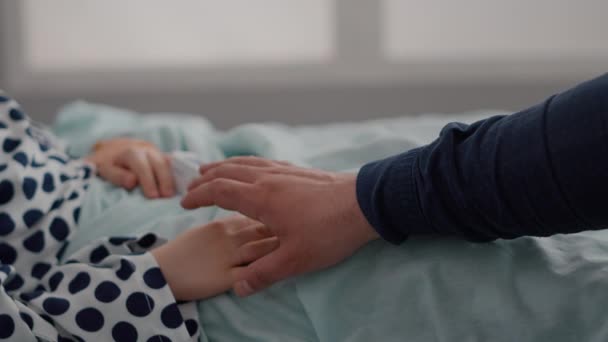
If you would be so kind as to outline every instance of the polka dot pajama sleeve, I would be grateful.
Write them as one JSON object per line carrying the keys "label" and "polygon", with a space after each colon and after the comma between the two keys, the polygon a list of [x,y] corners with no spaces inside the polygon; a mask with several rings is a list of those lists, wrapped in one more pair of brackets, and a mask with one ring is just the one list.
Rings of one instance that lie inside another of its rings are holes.
{"label": "polka dot pajama sleeve", "polygon": [[195,302],[176,302],[154,258],[148,251],[164,242],[152,233],[139,237],[113,237],[93,242],[69,257],[63,264],[59,262],[79,219],[80,206],[93,173],[92,167],[79,160],[74,160],[53,145],[46,134],[35,127],[14,102],[0,92],[0,340],[21,341],[181,341],[196,340],[200,333]]}

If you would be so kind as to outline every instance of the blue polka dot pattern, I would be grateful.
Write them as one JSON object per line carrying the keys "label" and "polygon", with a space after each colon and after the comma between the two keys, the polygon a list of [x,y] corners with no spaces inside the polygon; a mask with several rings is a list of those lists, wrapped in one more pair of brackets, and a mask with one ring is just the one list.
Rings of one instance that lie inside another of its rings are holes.
{"label": "blue polka dot pattern", "polygon": [[53,192],[55,189],[54,179],[51,173],[48,172],[44,174],[42,189],[46,192],[49,193]]}
{"label": "blue polka dot pattern", "polygon": [[34,323],[33,319],[32,318],[29,314],[22,312],[20,312],[20,316],[21,318],[26,324],[29,328],[29,329],[33,329]]}
{"label": "blue polka dot pattern", "polygon": [[23,120],[24,119],[24,115],[23,114],[19,109],[14,108],[9,111],[9,116],[12,120],[17,121]]}
{"label": "blue polka dot pattern", "polygon": [[63,255],[68,246],[68,243],[66,242],[61,245],[61,246],[57,251],[55,256],[57,260],[61,260],[63,257]]}
{"label": "blue polka dot pattern", "polygon": [[146,234],[138,241],[138,245],[144,248],[148,248],[152,246],[156,243],[156,236],[153,234]]}
{"label": "blue polka dot pattern", "polygon": [[113,301],[119,297],[121,293],[120,289],[117,285],[110,281],[105,281],[100,283],[95,290],[95,298],[101,302],[105,303],[109,303]]}
{"label": "blue polka dot pattern", "polygon": [[62,198],[58,198],[60,199],[55,200],[52,204],[49,210],[49,211],[53,211],[54,210],[59,209],[64,202],[65,200]]}
{"label": "blue polka dot pattern", "polygon": [[59,271],[52,275],[49,279],[49,287],[51,291],[55,291],[63,279],[64,278],[64,274],[63,273]]}
{"label": "blue polka dot pattern", "polygon": [[27,167],[28,163],[28,159],[27,155],[23,152],[17,152],[13,157],[13,159],[24,167]]}
{"label": "blue polka dot pattern", "polygon": [[135,238],[129,237],[112,237],[108,239],[109,243],[115,246],[119,246],[125,243],[126,242],[133,240]]}
{"label": "blue polka dot pattern", "polygon": [[47,297],[43,302],[43,308],[48,314],[53,315],[59,315],[63,314],[69,310],[70,304],[66,299],[55,297]]}
{"label": "blue polka dot pattern", "polygon": [[68,289],[71,294],[75,294],[87,288],[91,282],[91,278],[88,273],[84,272],[79,272],[72,280],[68,285]]}
{"label": "blue polka dot pattern", "polygon": [[83,167],[84,172],[83,177],[83,178],[87,179],[90,178],[92,171],[90,167],[87,166]]}
{"label": "blue polka dot pattern", "polygon": [[17,257],[17,251],[11,246],[5,243],[1,242],[0,243],[0,262],[7,264],[12,264],[16,261]]}
{"label": "blue polka dot pattern", "polygon": [[50,324],[53,325],[54,325],[54,321],[53,318],[46,314],[40,314],[40,317]]}
{"label": "blue polka dot pattern", "polygon": [[146,342],[171,342],[171,338],[170,340],[167,336],[161,335],[155,335],[146,340],[148,341]]}
{"label": "blue polka dot pattern", "polygon": [[144,281],[150,288],[155,289],[159,289],[165,286],[166,282],[164,277],[160,269],[161,268],[156,267],[148,270],[144,273]]}
{"label": "blue polka dot pattern", "polygon": [[138,333],[135,327],[131,324],[127,322],[118,322],[112,329],[112,336],[115,342],[133,342],[137,341],[138,337]]}
{"label": "blue polka dot pattern", "polygon": [[5,153],[10,153],[14,151],[21,143],[21,140],[17,139],[6,138],[3,143],[3,149]]}
{"label": "blue polka dot pattern", "polygon": [[44,235],[43,231],[37,231],[23,241],[23,245],[28,251],[35,252],[37,253],[42,251],[44,248],[45,243],[44,239]]}
{"label": "blue polka dot pattern", "polygon": [[73,216],[74,222],[78,223],[79,222],[80,212],[80,208],[75,208],[73,212]]}
{"label": "blue polka dot pattern", "polygon": [[53,325],[54,325],[54,320],[49,315],[45,314],[40,314],[40,317],[50,324]]}
{"label": "blue polka dot pattern", "polygon": [[92,251],[90,257],[90,261],[93,263],[98,263],[100,262],[110,254],[106,247],[102,246],[99,246]]}
{"label": "blue polka dot pattern", "polygon": [[45,143],[41,142],[39,142],[39,147],[40,151],[45,152],[47,152],[48,151],[50,147]]}
{"label": "blue polka dot pattern", "polygon": [[142,292],[136,292],[128,296],[126,303],[126,305],[128,312],[135,316],[140,317],[144,317],[150,314],[154,308],[155,304],[153,298]]}
{"label": "blue polka dot pattern", "polygon": [[5,180],[0,182],[0,205],[6,204],[12,200],[14,195],[14,188],[13,183],[7,180]]}
{"label": "blue polka dot pattern", "polygon": [[82,329],[88,332],[95,332],[101,330],[104,324],[104,318],[102,313],[98,309],[94,308],[86,308],[79,311],[76,315],[75,319],[78,326]]}
{"label": "blue polka dot pattern", "polygon": [[7,275],[11,273],[12,271],[11,272],[11,267],[7,265],[1,264],[0,265],[0,272],[7,274]]}
{"label": "blue polka dot pattern", "polygon": [[[73,191],[68,198],[68,201],[71,201],[77,199],[79,196],[78,192],[74,191]],[[78,207],[77,209],[79,209]]]}
{"label": "blue polka dot pattern", "polygon": [[[50,155],[52,156],[48,156],[49,161],[50,160],[53,160],[61,164],[67,164],[67,159],[54,155]],[[86,176],[85,178],[87,178]]]}
{"label": "blue polka dot pattern", "polygon": [[120,259],[120,267],[116,272],[116,276],[120,279],[125,281],[128,280],[131,275],[135,272],[135,265],[134,265],[130,262],[124,259]]}
{"label": "blue polka dot pattern", "polygon": [[51,265],[47,263],[43,262],[39,262],[34,265],[31,271],[31,276],[38,279],[42,279],[51,268]]}
{"label": "blue polka dot pattern", "polygon": [[193,319],[189,319],[185,321],[185,324],[187,328],[188,332],[190,336],[194,336],[197,333],[198,329],[198,323]]}
{"label": "blue polka dot pattern", "polygon": [[15,291],[19,289],[24,285],[24,281],[22,277],[20,275],[16,274],[15,276],[4,285],[5,290],[8,291]]}
{"label": "blue polka dot pattern", "polygon": [[46,166],[46,163],[42,162],[43,163],[38,162],[34,159],[33,158],[30,166],[35,169],[37,168],[41,168]]}
{"label": "blue polka dot pattern", "polygon": [[69,228],[65,220],[61,218],[58,217],[53,220],[50,226],[49,230],[52,236],[58,241],[64,241],[68,235],[69,233]]}
{"label": "blue polka dot pattern", "polygon": [[9,338],[14,335],[13,334],[15,329],[15,324],[13,320],[9,315],[5,314],[0,314],[0,327],[2,327],[2,329],[0,329],[0,338],[4,339],[8,339]]}
{"label": "blue polka dot pattern", "polygon": [[25,292],[20,294],[20,297],[22,300],[27,302],[35,299],[41,296],[44,292],[43,290],[34,290],[36,291]]}
{"label": "blue polka dot pattern", "polygon": [[34,334],[55,341],[186,341],[191,334],[196,339],[199,329],[196,323],[196,307],[194,302],[176,302],[153,256],[147,252],[160,242],[152,232],[141,237],[117,237],[93,241],[89,245],[70,255],[67,261],[62,262],[80,216],[80,208],[93,173],[92,168],[81,160],[73,159],[53,144],[55,140],[50,134],[34,126],[14,103],[0,105],[0,151],[5,158],[0,158],[0,279],[0,302],[7,305],[0,305],[0,340],[36,340]]}
{"label": "blue polka dot pattern", "polygon": [[71,337],[72,339],[77,341],[78,342],[87,342],[84,339],[76,335],[72,335]]}
{"label": "blue polka dot pattern", "polygon": [[37,181],[33,178],[29,177],[25,177],[22,184],[22,189],[25,196],[28,200],[31,200],[34,196],[36,192],[37,186]]}
{"label": "blue polka dot pattern", "polygon": [[40,220],[44,215],[44,214],[41,210],[35,209],[31,209],[27,211],[26,211],[23,216],[23,220],[24,222],[28,228],[32,228],[36,223],[40,221]]}
{"label": "blue polka dot pattern", "polygon": [[0,213],[0,236],[5,236],[11,233],[15,228],[15,223],[9,215],[5,213]]}
{"label": "blue polka dot pattern", "polygon": [[183,322],[181,315],[177,306],[177,304],[173,303],[164,308],[161,312],[161,321],[167,328],[174,329],[180,326]]}

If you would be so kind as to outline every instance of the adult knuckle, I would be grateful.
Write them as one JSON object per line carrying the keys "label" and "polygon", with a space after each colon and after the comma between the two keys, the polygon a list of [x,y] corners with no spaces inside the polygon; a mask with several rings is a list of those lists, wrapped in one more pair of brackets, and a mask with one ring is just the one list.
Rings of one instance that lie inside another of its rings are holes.
{"label": "adult knuckle", "polygon": [[223,234],[223,235],[227,234],[228,230],[227,231],[227,226],[223,221],[219,220],[218,221],[214,221],[207,224],[205,228],[214,234]]}
{"label": "adult knuckle", "polygon": [[238,253],[239,257],[238,257],[240,262],[238,263],[243,264],[244,264],[252,260],[254,256],[253,257],[253,253],[251,249],[246,247],[241,247],[243,248],[240,248]]}
{"label": "adult knuckle", "polygon": [[244,156],[242,157],[241,157],[243,161],[255,161],[263,159],[256,156]]}
{"label": "adult knuckle", "polygon": [[261,287],[262,286],[266,286],[271,284],[273,279],[270,274],[265,271],[262,271],[258,269],[254,269],[252,273],[253,280],[256,285]]}
{"label": "adult knuckle", "polygon": [[249,157],[247,156],[237,156],[235,157],[231,157],[226,159],[226,162],[229,163],[238,163],[247,161]]}
{"label": "adult knuckle", "polygon": [[210,187],[212,190],[212,194],[217,197],[226,197],[230,196],[232,192],[231,187],[227,184],[225,180],[221,179],[215,179],[210,182]]}
{"label": "adult knuckle", "polygon": [[208,179],[213,180],[218,178],[217,171],[217,167],[212,169],[211,169],[205,172],[205,177]]}
{"label": "adult knuckle", "polygon": [[255,231],[258,235],[265,236],[270,234],[270,230],[269,229],[266,225],[261,224],[254,227]]}
{"label": "adult knuckle", "polygon": [[254,181],[254,185],[255,185],[260,188],[266,190],[272,189],[274,186],[274,182],[273,178],[266,175],[263,175],[259,177]]}
{"label": "adult knuckle", "polygon": [[132,146],[128,146],[124,151],[125,154],[132,156],[134,156],[138,154],[138,149],[136,147]]}
{"label": "adult knuckle", "polygon": [[300,260],[303,258],[300,258],[297,254],[293,253],[289,253],[285,258],[284,263],[284,268],[285,272],[289,275],[294,275],[299,273],[300,267]]}
{"label": "adult knuckle", "polygon": [[220,179],[212,179],[209,183],[209,188],[213,190],[211,191],[217,191],[224,187],[224,181]]}
{"label": "adult knuckle", "polygon": [[222,177],[228,175],[231,170],[234,170],[234,165],[227,164],[223,164],[211,170],[213,175],[217,177]]}

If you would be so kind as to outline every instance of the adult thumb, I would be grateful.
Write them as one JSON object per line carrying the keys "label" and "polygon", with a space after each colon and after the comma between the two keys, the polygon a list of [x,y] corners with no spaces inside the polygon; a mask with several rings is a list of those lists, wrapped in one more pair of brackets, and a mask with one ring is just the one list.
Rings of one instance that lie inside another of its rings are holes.
{"label": "adult thumb", "polygon": [[291,267],[285,267],[285,257],[284,248],[280,248],[257,260],[249,265],[235,270],[234,276],[235,282],[232,288],[236,294],[241,297],[246,297],[262,290],[291,275],[288,271]]}

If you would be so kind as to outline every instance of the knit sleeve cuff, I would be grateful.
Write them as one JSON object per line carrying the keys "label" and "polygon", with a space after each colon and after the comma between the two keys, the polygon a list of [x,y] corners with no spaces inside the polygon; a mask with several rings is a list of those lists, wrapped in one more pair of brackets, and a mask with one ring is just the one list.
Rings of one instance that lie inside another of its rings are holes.
{"label": "knit sleeve cuff", "polygon": [[383,239],[394,244],[401,244],[412,232],[421,233],[430,229],[421,212],[416,186],[414,170],[416,160],[421,148],[417,148],[402,154],[366,164],[359,171],[356,188],[358,204],[368,221]]}

